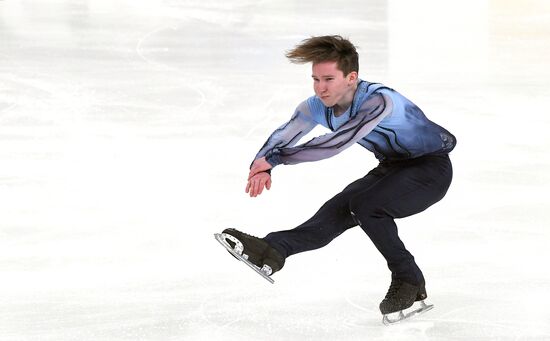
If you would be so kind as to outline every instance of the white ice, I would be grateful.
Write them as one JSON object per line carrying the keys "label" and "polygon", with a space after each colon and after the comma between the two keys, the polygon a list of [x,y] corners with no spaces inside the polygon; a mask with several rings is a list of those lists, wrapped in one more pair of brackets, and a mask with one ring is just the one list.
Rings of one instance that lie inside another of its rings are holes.
{"label": "white ice", "polygon": [[[207,0],[132,1],[128,0],[0,0],[0,340],[550,340],[550,203],[550,3],[545,0],[511,1],[487,0],[438,1],[374,0],[313,1]],[[399,221],[400,234],[426,275],[429,300],[436,308],[414,321],[391,327],[382,326],[378,305],[389,285],[390,276],[382,258],[361,229],[351,229],[323,249],[290,257],[273,286],[228,255],[212,237],[226,227],[236,227],[260,236],[276,230],[292,228],[311,216],[324,201],[377,164],[373,156],[358,146],[322,162],[275,168],[272,190],[255,199],[245,196],[244,189],[249,163],[270,132],[289,118],[298,102],[311,95],[310,66],[291,65],[283,55],[303,38],[322,34],[342,34],[360,47],[362,78],[385,83],[415,101],[429,117],[457,135],[458,147],[453,151],[454,181],[446,198],[425,212]]]}

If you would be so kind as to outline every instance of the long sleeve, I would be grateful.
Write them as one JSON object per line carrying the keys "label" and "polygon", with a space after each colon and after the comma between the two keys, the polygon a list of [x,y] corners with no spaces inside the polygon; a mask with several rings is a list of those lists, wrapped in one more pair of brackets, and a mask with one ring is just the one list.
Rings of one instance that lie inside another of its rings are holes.
{"label": "long sleeve", "polygon": [[367,135],[382,119],[391,114],[393,107],[392,101],[387,95],[380,93],[374,93],[363,103],[353,118],[332,133],[326,134],[315,138],[301,145],[291,147],[284,145],[274,146],[268,149],[265,155],[266,159],[271,165],[275,166],[279,164],[295,164],[303,162],[315,161],[331,157],[339,153]]}
{"label": "long sleeve", "polygon": [[267,155],[274,150],[278,150],[282,148],[287,148],[296,144],[299,140],[313,129],[318,124],[313,118],[308,106],[307,101],[303,101],[296,109],[290,120],[281,126],[272,133],[255,157],[257,159]]}

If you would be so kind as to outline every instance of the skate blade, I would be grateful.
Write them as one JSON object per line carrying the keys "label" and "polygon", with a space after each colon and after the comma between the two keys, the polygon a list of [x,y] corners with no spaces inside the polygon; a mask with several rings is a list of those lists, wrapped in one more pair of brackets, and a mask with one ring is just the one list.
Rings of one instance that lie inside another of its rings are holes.
{"label": "skate blade", "polygon": [[408,312],[404,313],[403,310],[398,312],[389,314],[385,314],[382,321],[384,325],[393,325],[405,321],[422,314],[434,308],[434,304],[427,304],[423,301],[420,301],[420,307],[414,308]]}
{"label": "skate blade", "polygon": [[249,267],[265,279],[272,284],[274,284],[274,280],[265,272],[271,272],[271,269],[266,265],[264,265],[264,268],[260,268],[247,260],[248,256],[244,254],[241,247],[237,247],[237,251],[227,243],[225,239],[230,237],[229,235],[222,233],[215,233],[214,235],[216,240],[223,246],[225,247],[230,254],[247,265]]}

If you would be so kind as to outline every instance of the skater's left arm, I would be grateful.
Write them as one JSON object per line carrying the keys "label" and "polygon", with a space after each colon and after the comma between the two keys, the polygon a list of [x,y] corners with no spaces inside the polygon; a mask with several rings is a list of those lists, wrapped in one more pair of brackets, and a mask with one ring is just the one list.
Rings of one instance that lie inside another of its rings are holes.
{"label": "skater's left arm", "polygon": [[380,93],[373,93],[363,104],[359,109],[355,117],[342,126],[334,132],[317,137],[303,144],[294,147],[278,148],[274,148],[265,154],[264,158],[256,160],[251,169],[250,176],[271,168],[279,164],[294,164],[305,162],[316,161],[334,156],[355,143],[366,135],[381,121],[392,112],[393,107],[391,99],[387,95]]}

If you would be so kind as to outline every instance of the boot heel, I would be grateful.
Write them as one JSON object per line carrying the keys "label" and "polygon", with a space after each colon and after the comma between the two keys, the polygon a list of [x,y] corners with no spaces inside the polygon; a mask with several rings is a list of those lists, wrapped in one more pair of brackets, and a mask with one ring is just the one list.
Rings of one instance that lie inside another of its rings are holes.
{"label": "boot heel", "polygon": [[421,285],[416,298],[415,301],[422,301],[426,299],[427,297],[427,293],[425,287],[425,282]]}

